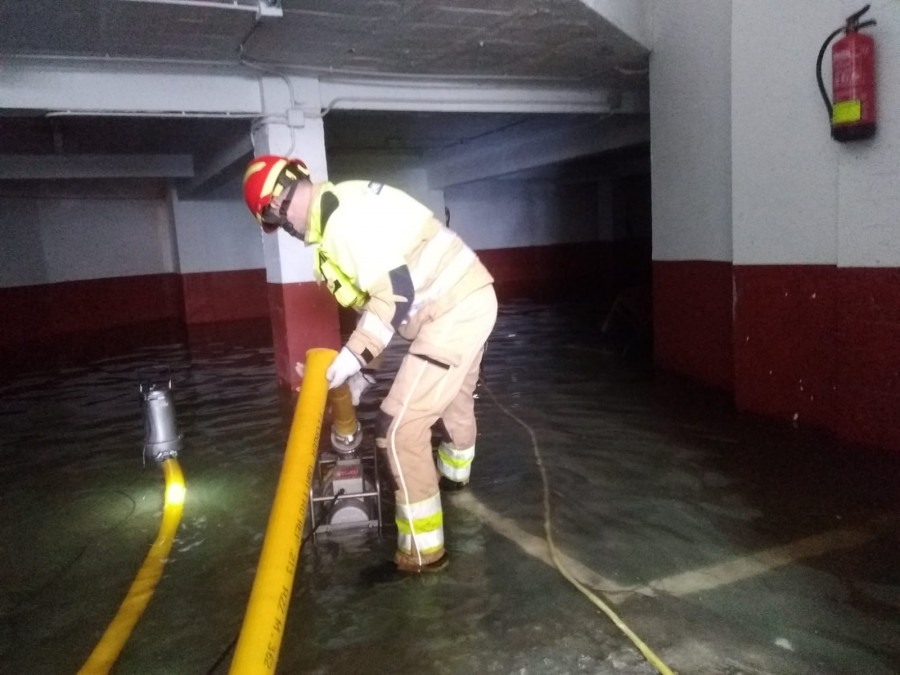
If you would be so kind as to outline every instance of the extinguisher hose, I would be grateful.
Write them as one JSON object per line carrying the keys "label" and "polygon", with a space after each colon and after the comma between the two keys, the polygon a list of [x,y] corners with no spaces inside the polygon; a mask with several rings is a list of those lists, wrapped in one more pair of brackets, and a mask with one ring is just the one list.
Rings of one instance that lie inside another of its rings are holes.
{"label": "extinguisher hose", "polygon": [[825,87],[822,75],[822,64],[826,50],[833,39],[845,29],[843,26],[830,34],[821,47],[817,58],[816,69],[817,80],[819,89],[827,110],[829,122],[832,120],[833,109],[831,101]]}

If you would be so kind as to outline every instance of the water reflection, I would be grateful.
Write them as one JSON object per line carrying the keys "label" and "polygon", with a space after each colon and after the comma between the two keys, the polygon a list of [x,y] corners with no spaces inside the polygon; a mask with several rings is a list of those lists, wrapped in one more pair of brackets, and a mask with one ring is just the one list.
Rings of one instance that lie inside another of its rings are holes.
{"label": "water reflection", "polygon": [[[655,376],[646,361],[600,339],[602,318],[586,307],[522,304],[503,307],[489,347],[478,392],[479,447],[468,499],[444,498],[450,566],[439,575],[373,581],[365,572],[393,552],[394,533],[315,537],[304,545],[278,670],[285,673],[653,673],[634,647],[531,548],[543,538],[542,482],[533,457],[532,432],[549,475],[554,535],[564,553],[602,580],[628,623],[670,664],[683,673],[889,673],[900,660],[897,567],[888,561],[898,542],[893,530],[877,530],[861,546],[839,549],[693,594],[655,594],[649,584],[720,564],[842,526],[865,528],[897,514],[896,463],[848,461],[845,452],[820,438],[737,416],[723,397]],[[138,384],[150,375],[171,377],[184,449],[180,459],[188,487],[184,516],[162,581],[115,668],[120,673],[226,673],[228,649],[240,628],[280,467],[293,402],[276,388],[272,349],[257,339],[240,343],[237,332],[225,340],[198,335],[114,354],[20,369],[0,387],[0,620],[0,673],[75,673],[117,609],[157,530],[162,509],[162,476],[157,466],[141,462],[142,422]],[[391,377],[385,372],[363,400],[358,413],[367,435]],[[386,370],[402,358],[402,344],[390,349]]]}

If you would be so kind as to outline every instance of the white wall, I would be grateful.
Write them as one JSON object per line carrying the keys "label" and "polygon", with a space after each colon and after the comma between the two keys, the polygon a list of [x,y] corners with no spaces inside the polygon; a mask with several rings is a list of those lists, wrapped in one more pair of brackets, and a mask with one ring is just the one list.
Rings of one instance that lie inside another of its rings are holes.
{"label": "white wall", "polygon": [[[173,194],[170,207],[162,195],[127,198],[113,193],[101,198],[102,187],[69,187],[62,198],[47,197],[48,185],[40,193],[0,198],[0,227],[5,245],[0,249],[0,286],[19,286],[98,278],[174,272],[186,273],[257,269],[265,267],[262,233],[240,196],[240,183],[233,184],[234,199],[181,201]],[[563,186],[550,181],[496,180],[468,183],[443,191],[429,189],[425,169],[413,158],[401,161],[396,157],[370,155],[364,157],[329,159],[330,180],[366,178],[395,185],[427,204],[443,222],[445,202],[451,213],[451,225],[476,249],[505,248],[608,239],[612,230],[609,185],[586,183]],[[311,274],[311,269],[296,270],[297,275]],[[602,198],[608,201],[602,209],[597,208]],[[288,242],[301,248],[300,242]]]}
{"label": "white wall", "polygon": [[[259,269],[264,267],[263,250],[261,238],[263,234],[257,222],[251,215],[242,198],[232,200],[200,201],[174,201],[173,206],[177,236],[177,244],[181,273],[187,273]],[[241,184],[235,186],[236,194],[240,196]]]}
{"label": "white wall", "polygon": [[653,259],[658,260],[701,260],[730,261],[732,256],[731,217],[731,84],[730,67],[731,3],[724,0],[676,0],[653,4],[652,24],[654,40],[650,61],[651,154],[653,217]]}
{"label": "white wall", "polygon": [[[876,0],[866,17],[877,19],[878,25],[868,30],[876,42],[877,58],[878,130],[873,140],[847,145],[834,144],[833,148],[838,154],[838,265],[842,267],[900,267],[900,79],[896,76],[900,68],[900,3],[895,0]],[[832,20],[842,18],[858,10],[864,3],[843,1],[831,13]],[[840,26],[840,20],[832,28]]]}
{"label": "white wall", "polygon": [[[900,4],[894,0],[874,1],[868,15],[879,23],[867,31],[877,40],[878,132],[873,140],[841,144],[830,139],[827,115],[815,79],[815,58],[824,39],[861,5],[847,0],[758,0],[750,1],[677,0],[653,5],[654,48],[651,59],[651,123],[653,186],[654,260],[731,260],[736,264],[832,264],[862,267],[900,266],[900,79],[892,75],[900,70]],[[829,58],[823,75],[830,88]]]}
{"label": "white wall", "polygon": [[39,214],[35,204],[35,198],[0,197],[0,287],[11,287],[42,284],[47,278],[47,266],[44,258]]}
{"label": "white wall", "polygon": [[451,214],[451,228],[460,233],[474,249],[492,249],[593,241],[598,240],[597,201],[598,192],[594,184],[563,185],[537,180],[504,180],[500,179],[461,184],[445,189],[445,199]]}
{"label": "white wall", "polygon": [[835,264],[837,259],[837,161],[839,147],[830,137],[826,110],[818,92],[815,76],[816,55],[824,38],[840,24],[840,3],[819,0],[765,1],[734,4],[732,64],[733,96],[734,260],[736,264],[769,263]]}
{"label": "white wall", "polygon": [[0,229],[4,243],[0,250],[0,286],[11,287],[103,278],[172,272],[175,268],[169,230],[168,210],[164,198],[160,196],[138,198],[117,196],[99,197],[92,186],[77,187],[69,185],[58,198],[42,192],[0,198]]}
{"label": "white wall", "polygon": [[342,153],[335,155],[329,155],[329,180],[333,182],[348,180],[372,180],[399,188],[430,208],[437,218],[443,221],[445,203],[443,190],[429,188],[426,170],[417,157],[406,155],[381,155],[370,153]]}
{"label": "white wall", "polygon": [[[837,264],[841,266],[875,267],[900,265],[900,145],[900,87],[894,74],[900,65],[900,3],[889,1],[873,2],[867,17],[876,19],[879,25],[865,31],[876,39],[879,130],[874,139],[843,144],[831,140],[827,115],[815,81],[815,59],[823,40],[863,3],[840,0],[798,0],[788,3],[766,0],[752,3],[735,2],[733,31],[733,143],[735,262],[743,264]],[[830,52],[826,53],[823,76],[830,92]]]}
{"label": "white wall", "polygon": [[601,190],[594,184],[560,185],[550,182],[498,179],[472,182],[437,190],[428,187],[427,173],[421,160],[413,156],[364,154],[344,154],[329,157],[329,180],[371,179],[398,187],[428,206],[443,223],[445,217],[444,206],[450,210],[450,224],[474,249],[510,248],[597,240],[601,230],[608,235],[611,231],[611,212],[607,206],[602,223],[598,222],[597,196],[604,194],[609,198],[609,189]]}
{"label": "white wall", "polygon": [[[264,267],[261,229],[245,207],[239,181],[232,186],[236,199],[172,201],[172,212],[163,195],[126,198],[111,192],[105,197],[98,196],[97,187],[68,185],[63,197],[49,198],[50,186],[18,196],[0,197],[0,230],[4,242],[0,250],[0,287],[10,287],[102,278],[177,272],[184,273],[259,269]],[[173,236],[172,213],[176,219]]]}

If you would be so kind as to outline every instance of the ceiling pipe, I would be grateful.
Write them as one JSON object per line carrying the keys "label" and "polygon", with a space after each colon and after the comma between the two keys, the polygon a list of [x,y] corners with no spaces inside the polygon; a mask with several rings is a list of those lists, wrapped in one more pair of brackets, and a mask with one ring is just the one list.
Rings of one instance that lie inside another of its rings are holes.
{"label": "ceiling pipe", "polygon": [[217,9],[248,11],[254,12],[258,18],[281,18],[283,14],[281,6],[281,0],[251,0],[242,2],[238,0],[230,0],[230,2],[224,2],[220,0],[118,0],[122,2],[138,2],[154,4],[162,4]]}
{"label": "ceiling pipe", "polygon": [[254,2],[251,4],[243,4],[235,0],[228,3],[217,0],[117,0],[121,2],[133,2],[149,4],[164,4],[184,6],[217,9],[259,12],[259,8],[260,2]]}
{"label": "ceiling pipe", "polygon": [[106,109],[96,109],[94,110],[80,110],[52,111],[45,114],[46,118],[73,117],[130,117],[153,118],[170,118],[231,119],[257,119],[262,116],[257,113],[246,113],[187,111],[121,111]]}

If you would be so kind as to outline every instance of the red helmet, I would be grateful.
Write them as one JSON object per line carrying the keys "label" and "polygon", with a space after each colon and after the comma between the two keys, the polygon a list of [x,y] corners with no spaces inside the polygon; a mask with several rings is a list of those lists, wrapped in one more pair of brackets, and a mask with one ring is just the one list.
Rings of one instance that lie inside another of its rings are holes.
{"label": "red helmet", "polygon": [[273,155],[264,155],[252,159],[246,168],[243,181],[244,197],[249,209],[267,232],[276,229],[263,223],[262,215],[271,200],[281,194],[284,189],[292,183],[302,178],[309,179],[309,170],[302,161]]}

